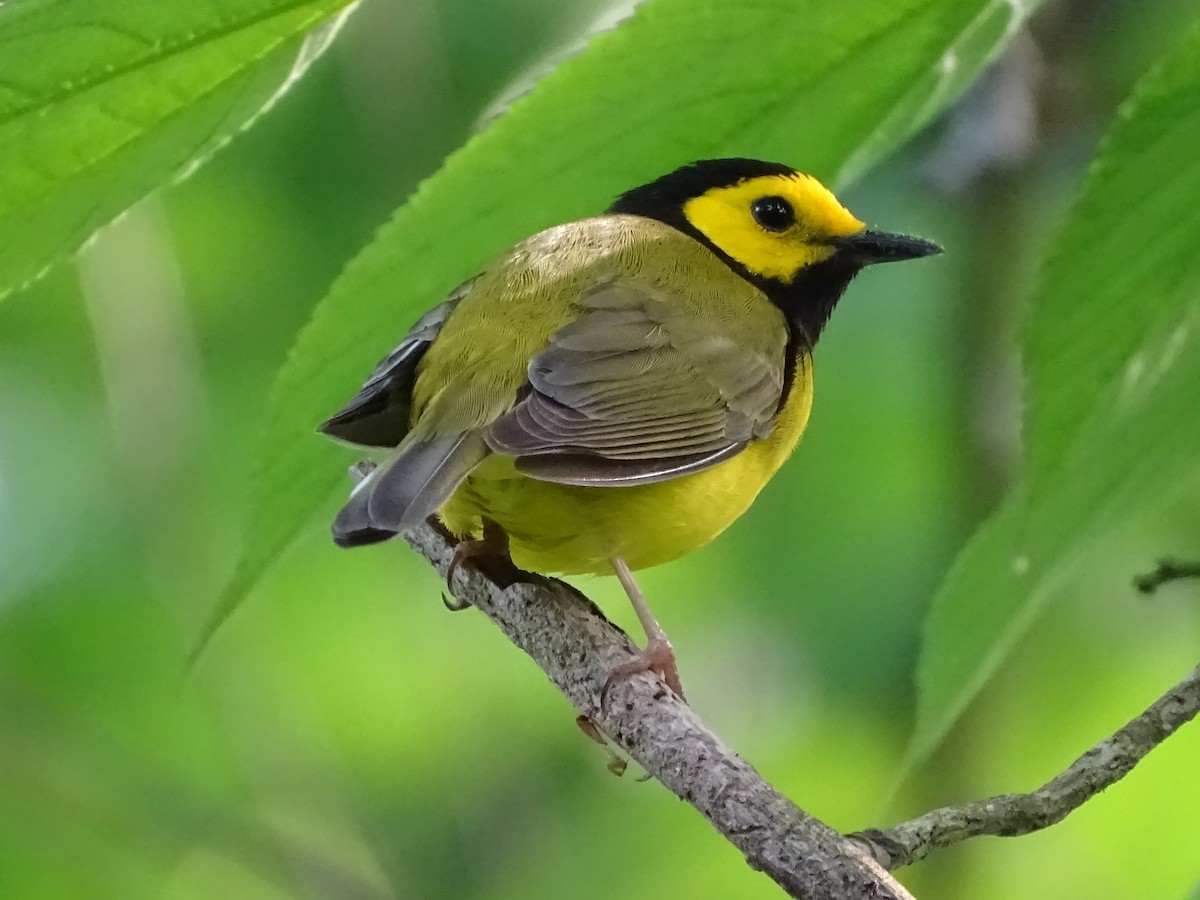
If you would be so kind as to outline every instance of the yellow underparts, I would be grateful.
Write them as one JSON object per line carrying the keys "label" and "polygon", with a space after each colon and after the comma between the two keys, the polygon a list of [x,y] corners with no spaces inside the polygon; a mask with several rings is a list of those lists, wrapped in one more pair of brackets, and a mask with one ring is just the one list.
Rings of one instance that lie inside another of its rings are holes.
{"label": "yellow underparts", "polygon": [[807,423],[812,401],[811,357],[800,355],[788,397],[768,437],[754,442],[733,458],[701,472],[668,481],[628,487],[581,487],[538,481],[517,472],[510,458],[492,455],[477,468],[438,513],[449,529],[459,535],[480,535],[484,516],[500,524],[509,537],[512,559],[521,568],[547,574],[611,574],[610,558],[620,555],[634,571],[671,561],[710,542],[742,515],[795,448]]}

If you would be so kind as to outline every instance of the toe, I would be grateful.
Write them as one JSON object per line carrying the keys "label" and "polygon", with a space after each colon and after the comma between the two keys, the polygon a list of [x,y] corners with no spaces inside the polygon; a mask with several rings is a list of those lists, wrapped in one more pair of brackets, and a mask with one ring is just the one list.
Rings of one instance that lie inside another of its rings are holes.
{"label": "toe", "polygon": [[645,672],[654,672],[680,700],[687,702],[678,672],[675,655],[669,641],[653,639],[648,642],[645,649],[635,654],[628,660],[613,668],[607,677],[601,691],[601,709],[606,708],[608,694],[613,684],[618,680]]}

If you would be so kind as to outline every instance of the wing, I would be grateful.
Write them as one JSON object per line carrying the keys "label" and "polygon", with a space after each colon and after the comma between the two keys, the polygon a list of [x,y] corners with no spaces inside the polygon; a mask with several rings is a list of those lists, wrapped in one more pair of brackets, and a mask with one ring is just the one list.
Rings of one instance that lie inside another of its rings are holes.
{"label": "wing", "polygon": [[412,328],[399,345],[379,363],[357,394],[340,410],[319,426],[319,431],[352,444],[375,447],[397,447],[410,428],[412,392],[418,366],[428,348],[438,335],[449,316],[469,291],[475,278],[457,287],[445,301],[425,314]]}
{"label": "wing", "polygon": [[[485,438],[492,450],[516,457],[517,469],[537,479],[575,485],[629,485],[666,480],[705,469],[740,452],[750,441],[768,434],[782,397],[787,333],[782,315],[759,296],[701,304],[680,301],[661,286],[625,276],[593,289],[580,298],[580,316],[552,336],[548,346],[530,360],[528,394],[489,428]],[[714,315],[714,310],[730,310],[730,315]]]}
{"label": "wing", "polygon": [[344,547],[364,545],[388,539],[398,532],[415,526],[444,503],[466,476],[487,455],[487,447],[479,433],[464,433],[426,440],[415,437],[404,443],[396,457],[388,463],[373,470],[355,489],[333,523],[332,531],[335,542]]}

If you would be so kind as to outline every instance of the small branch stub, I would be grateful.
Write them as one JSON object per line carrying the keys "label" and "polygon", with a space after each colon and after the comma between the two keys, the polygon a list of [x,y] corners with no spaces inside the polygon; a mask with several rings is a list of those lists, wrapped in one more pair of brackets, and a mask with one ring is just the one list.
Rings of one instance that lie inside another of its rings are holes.
{"label": "small branch stub", "polygon": [[1152,594],[1160,587],[1173,581],[1185,579],[1200,578],[1200,562],[1191,562],[1168,558],[1160,559],[1155,570],[1134,577],[1134,586],[1143,593]]}
{"label": "small branch stub", "polygon": [[1062,773],[1033,792],[998,796],[960,806],[940,808],[887,829],[870,829],[851,836],[868,846],[879,863],[890,870],[921,860],[934,851],[982,835],[1016,837],[1054,825],[1084,803],[1128,774],[1149,752],[1200,712],[1200,666],[1123,728],[1085,752]]}

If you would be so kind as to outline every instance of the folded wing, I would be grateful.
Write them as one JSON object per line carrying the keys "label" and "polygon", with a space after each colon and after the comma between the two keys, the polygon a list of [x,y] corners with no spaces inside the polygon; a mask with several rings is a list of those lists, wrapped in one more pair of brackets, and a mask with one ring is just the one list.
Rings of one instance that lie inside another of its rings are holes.
{"label": "folded wing", "polygon": [[750,441],[768,433],[782,397],[787,333],[781,318],[763,304],[766,314],[754,324],[770,332],[764,340],[742,341],[746,322],[695,314],[694,306],[679,302],[662,289],[633,279],[619,278],[587,292],[580,300],[580,316],[552,336],[548,346],[530,361],[528,395],[487,430],[486,441],[494,451],[516,457],[518,469],[533,478],[567,484],[620,486],[667,480],[707,468],[740,452]]}

